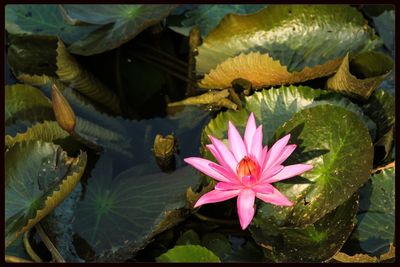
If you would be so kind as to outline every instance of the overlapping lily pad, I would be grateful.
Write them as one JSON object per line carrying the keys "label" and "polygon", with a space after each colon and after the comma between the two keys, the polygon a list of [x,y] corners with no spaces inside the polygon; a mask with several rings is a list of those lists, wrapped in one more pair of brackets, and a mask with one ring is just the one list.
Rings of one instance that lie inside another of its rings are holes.
{"label": "overlapping lily pad", "polygon": [[350,238],[358,241],[361,249],[365,252],[371,255],[378,256],[386,252],[389,248],[390,244],[394,242],[395,226],[395,168],[391,168],[389,169],[383,170],[379,173],[372,176],[370,181],[364,186],[360,192],[360,207],[357,216],[358,222],[354,232]]}
{"label": "overlapping lily pad", "polygon": [[203,133],[202,140],[203,144],[208,143],[208,139],[207,135],[210,134],[218,138],[224,139],[227,138],[227,133],[228,121],[231,120],[239,129],[242,133],[246,124],[250,112],[254,112],[257,122],[265,125],[263,129],[264,135],[264,140],[270,142],[273,134],[278,127],[293,116],[297,111],[313,106],[323,104],[330,104],[339,106],[355,113],[368,127],[372,136],[374,136],[376,128],[375,123],[365,116],[360,108],[347,99],[336,94],[328,93],[327,91],[314,89],[303,86],[295,86],[283,87],[279,88],[271,89],[254,93],[252,96],[245,98],[245,107],[237,112],[229,111],[221,113],[207,125]]}
{"label": "overlapping lily pad", "polygon": [[298,179],[292,179],[276,184],[277,188],[295,204],[290,207],[279,207],[261,203],[260,208],[266,206],[278,211],[269,213],[272,217],[277,213],[284,218],[279,218],[280,224],[302,225],[315,222],[346,201],[360,187],[369,179],[369,173],[372,168],[373,150],[371,138],[366,127],[355,114],[342,108],[331,105],[320,105],[299,112],[275,131],[275,140],[286,134],[291,133],[290,143],[299,145],[286,164],[305,162],[313,165],[313,169],[303,174],[304,180]]}
{"label": "overlapping lily pad", "polygon": [[198,182],[200,176],[190,167],[182,168],[171,174],[159,173],[147,174],[141,165],[131,168],[114,178],[112,160],[104,154],[92,174],[83,201],[79,203],[74,224],[75,231],[82,238],[86,240],[102,261],[118,261],[125,260],[131,257],[141,248],[148,243],[153,236],[171,227],[185,218],[185,193],[188,186],[195,186]]}
{"label": "overlapping lily pad", "polygon": [[5,168],[6,172],[5,183],[5,220],[6,226],[5,231],[6,241],[5,239],[6,246],[10,245],[20,234],[28,230],[49,213],[71,192],[79,181],[86,165],[86,153],[82,152],[77,158],[68,158],[65,152],[58,146],[51,143],[47,143],[38,141],[19,143],[6,150],[5,157]]}
{"label": "overlapping lily pad", "polygon": [[195,263],[220,262],[220,259],[211,251],[204,247],[197,245],[187,245],[183,246],[177,246],[168,251],[157,258],[157,262],[187,262]]}
{"label": "overlapping lily pad", "polygon": [[374,138],[375,154],[374,163],[377,164],[386,158],[387,158],[392,148],[394,135],[395,115],[395,99],[392,95],[388,93],[383,90],[379,90],[374,93],[371,97],[366,104],[363,105],[363,109],[364,113],[376,123],[377,129],[377,134],[375,140]]}
{"label": "overlapping lily pad", "polygon": [[51,101],[38,89],[28,85],[20,84],[16,84],[11,86],[5,86],[5,124],[8,126],[14,123],[19,120],[24,120],[28,121],[32,123],[39,122],[46,120],[50,120],[54,119],[54,116],[52,108]]}
{"label": "overlapping lily pad", "polygon": [[224,17],[226,15],[231,13],[238,14],[248,14],[255,13],[261,9],[265,7],[265,5],[250,4],[246,5],[242,4],[238,5],[214,4],[203,4],[195,7],[184,13],[185,18],[180,22],[181,26],[170,26],[171,29],[175,31],[184,35],[188,36],[191,28],[195,26],[199,27],[200,32],[202,37],[207,36],[209,32],[215,28]]}
{"label": "overlapping lily pad", "polygon": [[255,240],[263,247],[265,256],[275,262],[319,262],[328,260],[338,252],[349,236],[356,222],[355,216],[358,208],[358,194],[355,194],[344,203],[321,219],[312,224],[304,225],[301,227],[289,227],[285,226],[279,227],[273,221],[269,220],[268,215],[263,212],[265,210],[259,210],[254,222],[250,229]]}
{"label": "overlapping lily pad", "polygon": [[81,39],[75,42],[68,49],[73,53],[87,56],[96,54],[113,49],[125,43],[133,38],[146,28],[157,23],[166,17],[178,5],[129,5],[123,4],[105,5],[96,4],[92,5],[63,5],[69,16],[73,19],[93,24],[100,24],[102,26]]}
{"label": "overlapping lily pad", "polygon": [[[334,76],[329,78],[326,85],[329,90],[340,92],[354,98],[368,99],[374,90],[388,77],[393,66],[392,60],[385,54],[374,52],[370,52],[368,53],[362,53],[352,60],[353,73],[351,73],[348,56],[347,54]],[[352,74],[357,73],[359,77]]]}
{"label": "overlapping lily pad", "polygon": [[46,35],[60,36],[65,42],[70,43],[78,40],[98,27],[97,25],[86,25],[77,27],[69,24],[65,21],[57,5],[53,4],[10,4],[6,6],[5,13],[5,27],[8,32],[14,34]]}
{"label": "overlapping lily pad", "polygon": [[289,71],[300,71],[306,67],[311,67],[345,56],[346,52],[357,53],[369,50],[381,44],[373,29],[369,27],[367,22],[355,8],[345,5],[271,5],[261,11],[251,15],[239,15],[229,14],[221,22],[204,40],[203,44],[198,48],[199,54],[196,58],[196,70],[198,74],[204,74],[209,72],[227,59],[237,56],[242,53],[246,54],[253,52],[268,53],[274,60],[279,60],[282,65],[287,66]]}

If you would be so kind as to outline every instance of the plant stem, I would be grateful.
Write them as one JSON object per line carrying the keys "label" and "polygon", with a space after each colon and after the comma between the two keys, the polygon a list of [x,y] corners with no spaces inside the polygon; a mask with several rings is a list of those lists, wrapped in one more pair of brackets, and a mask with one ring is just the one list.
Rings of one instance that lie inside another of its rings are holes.
{"label": "plant stem", "polygon": [[55,262],[58,262],[65,263],[65,261],[64,259],[59,252],[47,235],[39,222],[39,223],[36,224],[36,228],[37,232],[41,238],[44,243],[51,253]]}
{"label": "plant stem", "polygon": [[30,230],[28,230],[28,231],[24,233],[23,242],[25,249],[27,253],[32,259],[34,262],[38,262],[39,263],[43,262],[42,260],[36,253],[32,248],[29,242]]}
{"label": "plant stem", "polygon": [[144,57],[137,55],[135,55],[135,57],[156,67],[163,71],[167,72],[167,73],[176,77],[188,83],[192,83],[195,87],[196,84],[195,81],[190,80],[189,78],[170,69],[156,63]]}
{"label": "plant stem", "polygon": [[5,262],[10,263],[35,263],[32,261],[21,258],[15,256],[5,255]]}
{"label": "plant stem", "polygon": [[161,50],[154,48],[154,47],[139,43],[136,44],[142,47],[153,51],[154,52],[158,53],[158,54],[163,56],[170,60],[185,68],[187,68],[188,64],[185,62],[181,60],[180,60],[173,56]]}
{"label": "plant stem", "polygon": [[205,221],[212,222],[217,224],[234,225],[240,225],[236,222],[238,221],[227,220],[219,219],[208,217],[197,212],[194,212],[193,215],[197,217],[199,219]]}

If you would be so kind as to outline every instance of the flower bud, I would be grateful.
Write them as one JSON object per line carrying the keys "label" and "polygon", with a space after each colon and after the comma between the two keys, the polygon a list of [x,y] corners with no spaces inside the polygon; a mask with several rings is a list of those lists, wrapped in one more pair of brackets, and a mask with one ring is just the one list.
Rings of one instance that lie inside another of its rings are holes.
{"label": "flower bud", "polygon": [[76,123],[76,118],[74,113],[71,107],[68,102],[62,94],[55,84],[53,84],[51,93],[52,101],[53,108],[56,119],[61,128],[68,132],[68,133],[72,133],[74,130]]}

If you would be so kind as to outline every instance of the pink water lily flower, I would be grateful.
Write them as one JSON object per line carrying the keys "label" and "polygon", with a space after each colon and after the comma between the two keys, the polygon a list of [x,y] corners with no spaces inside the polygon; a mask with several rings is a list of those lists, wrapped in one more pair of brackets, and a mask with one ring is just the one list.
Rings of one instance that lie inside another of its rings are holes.
{"label": "pink water lily flower", "polygon": [[298,164],[283,166],[282,164],[292,153],[297,148],[295,144],[287,144],[290,138],[289,134],[280,139],[268,150],[267,146],[263,147],[262,141],[263,137],[262,130],[262,124],[257,128],[254,115],[252,112],[248,119],[243,140],[235,126],[229,121],[228,137],[230,149],[228,149],[222,141],[217,139],[210,135],[209,137],[212,143],[206,146],[220,164],[215,163],[206,159],[195,157],[190,157],[185,159],[186,162],[202,172],[218,181],[218,182],[213,190],[203,195],[197,202],[194,207],[198,207],[204,204],[219,202],[233,198],[237,196],[237,208],[240,224],[243,230],[247,228],[254,216],[255,210],[254,204],[256,197],[267,203],[283,206],[291,206],[292,202],[275,188],[272,183],[293,177],[312,169],[312,165],[306,164]]}

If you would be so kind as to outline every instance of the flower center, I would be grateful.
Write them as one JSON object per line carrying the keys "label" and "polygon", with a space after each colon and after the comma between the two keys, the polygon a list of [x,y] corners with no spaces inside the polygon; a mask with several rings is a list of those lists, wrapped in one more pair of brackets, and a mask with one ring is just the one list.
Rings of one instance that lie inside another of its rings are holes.
{"label": "flower center", "polygon": [[238,163],[237,168],[237,174],[240,179],[247,176],[253,176],[253,178],[258,179],[260,168],[256,162],[249,157],[247,156],[246,156]]}

